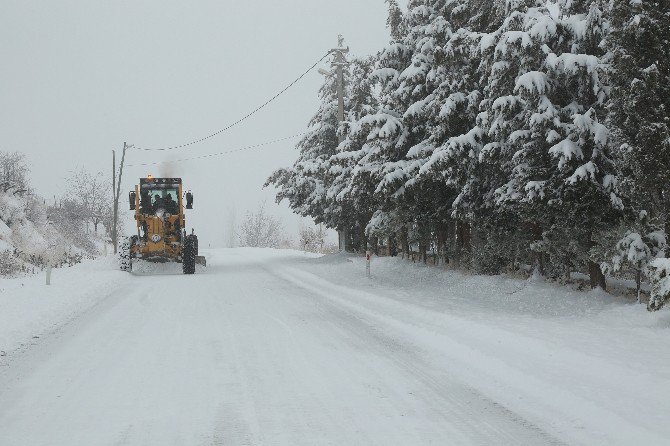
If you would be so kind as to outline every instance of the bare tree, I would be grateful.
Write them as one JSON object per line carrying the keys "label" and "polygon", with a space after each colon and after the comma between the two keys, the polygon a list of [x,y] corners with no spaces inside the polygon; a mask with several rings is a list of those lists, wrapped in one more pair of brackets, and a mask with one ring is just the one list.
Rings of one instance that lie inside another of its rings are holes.
{"label": "bare tree", "polygon": [[87,236],[86,226],[88,211],[81,202],[77,200],[64,199],[53,206],[48,208],[48,217],[49,221],[67,241],[70,245],[78,247],[92,253],[95,248],[89,236]]}
{"label": "bare tree", "polygon": [[29,169],[26,162],[24,153],[14,152],[9,153],[5,152],[0,152],[0,189],[5,192],[12,190],[15,192],[20,191],[27,191],[29,188],[28,175]]}
{"label": "bare tree", "polygon": [[285,238],[281,221],[277,218],[266,213],[265,208],[265,203],[262,203],[256,212],[247,212],[243,221],[240,227],[239,236],[240,246],[247,247],[265,247],[276,248],[280,247]]}
{"label": "bare tree", "polygon": [[89,227],[89,223],[93,223],[94,232],[98,233],[99,224],[104,222],[106,218],[110,218],[110,211],[112,204],[112,198],[109,193],[110,187],[107,181],[101,173],[95,174],[91,174],[81,167],[79,170],[74,171],[68,179],[68,184],[70,192],[69,198],[79,203],[84,211],[83,217],[86,224],[87,233]]}
{"label": "bare tree", "polygon": [[299,239],[301,247],[304,251],[319,253],[323,253],[326,236],[326,231],[322,225],[313,226],[302,225],[299,230]]}
{"label": "bare tree", "polygon": [[225,227],[225,231],[224,235],[225,239],[225,244],[227,248],[232,248],[236,247],[237,243],[236,237],[237,219],[237,212],[235,206],[228,206],[226,210]]}

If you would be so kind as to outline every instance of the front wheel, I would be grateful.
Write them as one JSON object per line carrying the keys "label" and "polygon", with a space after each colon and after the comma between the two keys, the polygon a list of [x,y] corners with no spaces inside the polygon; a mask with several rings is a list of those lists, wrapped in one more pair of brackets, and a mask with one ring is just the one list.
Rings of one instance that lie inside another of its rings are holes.
{"label": "front wheel", "polygon": [[194,274],[196,269],[196,260],[198,243],[196,235],[190,235],[185,238],[182,256],[182,265],[184,274]]}
{"label": "front wheel", "polygon": [[121,271],[132,272],[132,248],[136,241],[137,237],[133,236],[134,237],[125,237],[122,241],[119,247],[119,266]]}

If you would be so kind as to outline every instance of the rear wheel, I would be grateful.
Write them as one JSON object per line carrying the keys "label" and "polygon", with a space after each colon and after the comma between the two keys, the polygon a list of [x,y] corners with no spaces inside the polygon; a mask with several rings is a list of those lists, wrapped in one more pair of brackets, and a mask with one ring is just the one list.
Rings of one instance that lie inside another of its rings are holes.
{"label": "rear wheel", "polygon": [[196,235],[190,235],[185,238],[182,256],[182,265],[184,274],[194,274],[196,267],[196,260],[198,243]]}

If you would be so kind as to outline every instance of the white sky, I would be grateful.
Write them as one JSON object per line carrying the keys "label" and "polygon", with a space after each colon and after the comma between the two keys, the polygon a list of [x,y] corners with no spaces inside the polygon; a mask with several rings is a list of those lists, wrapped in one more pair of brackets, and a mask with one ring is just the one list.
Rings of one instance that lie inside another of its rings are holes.
{"label": "white sky", "polygon": [[[33,186],[46,198],[65,193],[64,177],[78,165],[110,175],[112,149],[120,149],[124,141],[141,146],[156,147],[179,144],[194,140],[226,126],[265,101],[332,48],[342,32],[355,55],[373,54],[387,44],[386,6],[383,0],[284,0],[280,2],[263,0],[139,1],[62,0],[37,2],[0,0],[0,58],[2,65],[0,72],[0,150],[26,152],[32,169]],[[274,192],[260,190],[265,178],[276,168],[290,165],[297,155],[290,141],[257,150],[176,165],[170,172],[155,168],[130,168],[124,173],[123,196],[145,174],[182,176],[196,196],[196,209],[188,216],[205,244],[220,245],[225,239],[225,210],[235,208],[239,217],[265,199],[270,210],[280,216],[293,236],[300,221],[285,207],[274,206]],[[130,152],[128,162],[142,162],[213,153],[290,135],[304,130],[317,105],[317,91],[323,79],[315,71],[282,98],[242,125],[211,140],[170,154]],[[131,227],[131,213],[123,212]]]}

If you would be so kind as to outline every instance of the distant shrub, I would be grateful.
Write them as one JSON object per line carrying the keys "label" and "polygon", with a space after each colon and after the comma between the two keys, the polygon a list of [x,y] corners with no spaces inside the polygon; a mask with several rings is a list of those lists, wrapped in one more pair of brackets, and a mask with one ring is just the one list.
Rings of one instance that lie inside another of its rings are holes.
{"label": "distant shrub", "polygon": [[649,311],[657,311],[670,301],[670,259],[661,258],[653,261],[650,265],[652,287],[651,296],[648,305]]}
{"label": "distant shrub", "polygon": [[21,269],[20,262],[14,255],[11,250],[0,251],[0,276],[11,276],[17,274]]}

